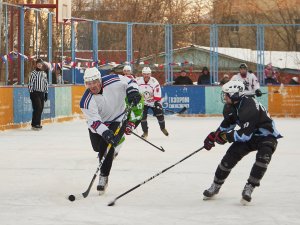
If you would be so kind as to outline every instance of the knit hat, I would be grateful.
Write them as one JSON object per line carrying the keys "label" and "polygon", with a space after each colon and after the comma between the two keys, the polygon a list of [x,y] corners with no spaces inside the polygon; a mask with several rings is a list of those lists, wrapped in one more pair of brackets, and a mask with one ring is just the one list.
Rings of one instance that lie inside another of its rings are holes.
{"label": "knit hat", "polygon": [[36,61],[36,65],[38,63],[44,64],[44,61],[40,58],[39,57]]}

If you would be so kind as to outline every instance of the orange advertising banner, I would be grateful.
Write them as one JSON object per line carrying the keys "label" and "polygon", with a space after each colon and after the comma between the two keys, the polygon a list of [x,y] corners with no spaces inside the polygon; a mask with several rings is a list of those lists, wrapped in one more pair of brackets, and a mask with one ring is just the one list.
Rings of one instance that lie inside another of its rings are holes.
{"label": "orange advertising banner", "polygon": [[285,86],[281,85],[280,87],[275,87],[273,86],[268,88],[268,110],[271,116],[286,117],[300,117],[300,86]]}
{"label": "orange advertising banner", "polygon": [[4,129],[6,125],[11,124],[13,124],[14,113],[13,110],[13,88],[9,87],[0,87],[0,130]]}
{"label": "orange advertising banner", "polygon": [[72,86],[72,113],[75,114],[80,114],[82,113],[80,109],[80,101],[86,89],[85,86],[80,85],[82,86],[77,85],[79,86]]}

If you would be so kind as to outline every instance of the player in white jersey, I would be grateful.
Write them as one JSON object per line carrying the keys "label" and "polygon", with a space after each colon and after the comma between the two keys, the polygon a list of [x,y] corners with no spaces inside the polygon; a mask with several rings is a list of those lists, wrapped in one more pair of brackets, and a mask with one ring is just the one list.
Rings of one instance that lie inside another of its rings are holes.
{"label": "player in white jersey", "polygon": [[159,83],[155,78],[151,76],[151,69],[148,67],[144,67],[142,71],[142,77],[140,77],[136,78],[139,88],[140,92],[143,94],[144,98],[144,106],[143,117],[141,123],[141,124],[143,132],[142,138],[147,138],[148,134],[148,129],[147,118],[148,110],[150,109],[152,110],[154,115],[157,119],[161,130],[167,137],[169,134],[165,127],[165,122],[164,117],[163,110],[162,106],[160,102],[162,98],[161,95],[161,88]]}
{"label": "player in white jersey", "polygon": [[254,97],[255,94],[258,98],[259,97],[263,94],[262,93],[260,90],[260,85],[255,74],[251,73],[248,72],[248,66],[244,63],[243,63],[239,66],[239,70],[240,72],[232,77],[231,80],[237,80],[242,81],[245,87],[244,95]]}
{"label": "player in white jersey", "polygon": [[131,79],[135,79],[135,77],[132,73],[132,69],[130,65],[125,65],[123,69],[124,76],[125,76]]}
{"label": "player in white jersey", "polygon": [[[141,99],[141,96],[138,90],[138,86],[135,81],[121,75],[112,74],[101,77],[99,70],[95,67],[86,69],[84,76],[85,85],[87,89],[84,94],[80,102],[80,107],[87,121],[91,143],[94,151],[98,152],[99,157],[99,161],[107,154],[100,170],[99,184],[96,189],[102,193],[105,191],[112,164],[115,148],[117,145],[124,132],[123,128],[125,129],[126,121],[120,130],[118,135],[114,135],[123,120],[126,106],[125,99],[127,97],[129,105],[137,105]],[[111,144],[111,149],[106,153],[108,145]]]}
{"label": "player in white jersey", "polygon": [[[241,63],[239,67],[239,73],[235,75],[230,79],[233,81],[239,81],[243,82],[245,88],[244,89],[244,95],[251,97],[254,97],[255,95],[258,97],[259,97],[263,94],[262,93],[259,88],[260,88],[260,85],[258,81],[256,76],[252,73],[248,72],[248,67],[245,63]],[[229,116],[237,114],[236,113],[234,107],[233,108],[231,104],[226,104],[225,102],[223,110],[223,114],[225,114]],[[232,118],[229,120],[233,120],[236,118]]]}

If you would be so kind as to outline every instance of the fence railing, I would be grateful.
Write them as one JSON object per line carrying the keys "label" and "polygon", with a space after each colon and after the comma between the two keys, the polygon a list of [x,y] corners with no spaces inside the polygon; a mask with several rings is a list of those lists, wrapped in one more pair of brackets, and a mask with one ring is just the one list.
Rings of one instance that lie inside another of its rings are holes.
{"label": "fence railing", "polygon": [[138,74],[145,65],[150,66],[156,74],[163,74],[163,81],[168,83],[173,81],[175,75],[182,69],[187,69],[195,81],[204,66],[209,68],[211,76],[211,84],[218,82],[225,73],[232,75],[238,71],[238,67],[241,62],[246,62],[251,70],[256,74],[261,84],[264,84],[267,64],[273,70],[274,74],[278,78],[280,74],[295,75],[300,75],[300,24],[171,24],[149,23],[119,22],[91,20],[79,18],[74,18],[64,23],[56,23],[56,15],[46,10],[34,9],[18,5],[4,3],[0,4],[0,85],[25,85],[28,81],[29,74],[33,68],[35,59],[40,57],[49,63],[48,79],[50,84],[55,83],[56,67],[63,68],[62,73],[68,83],[79,83],[77,77],[84,68],[92,66],[105,67],[111,67],[129,64],[134,68],[134,72]]}

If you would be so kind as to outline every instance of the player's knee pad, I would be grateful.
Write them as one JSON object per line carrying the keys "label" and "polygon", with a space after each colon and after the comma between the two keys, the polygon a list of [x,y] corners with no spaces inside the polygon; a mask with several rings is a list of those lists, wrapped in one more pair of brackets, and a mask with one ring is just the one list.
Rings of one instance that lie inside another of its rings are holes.
{"label": "player's knee pad", "polygon": [[231,170],[237,163],[240,159],[235,156],[233,155],[235,154],[229,154],[227,153],[223,158],[221,161],[221,168],[222,166],[224,170]]}
{"label": "player's knee pad", "polygon": [[256,161],[257,163],[261,163],[265,164],[266,167],[270,162],[272,157],[273,151],[273,149],[269,146],[263,146],[263,147],[259,149],[256,157]]}
{"label": "player's knee pad", "polygon": [[154,108],[154,114],[156,117],[163,116],[163,112],[162,108]]}
{"label": "player's knee pad", "polygon": [[259,162],[266,164],[266,165],[270,163],[272,156],[276,149],[277,145],[277,140],[274,138],[269,138],[271,139],[267,139],[261,142],[258,147],[258,152],[256,157],[256,161]]}
{"label": "player's knee pad", "polygon": [[164,116],[162,115],[158,115],[160,116],[156,116],[158,121],[160,122],[164,122]]}

